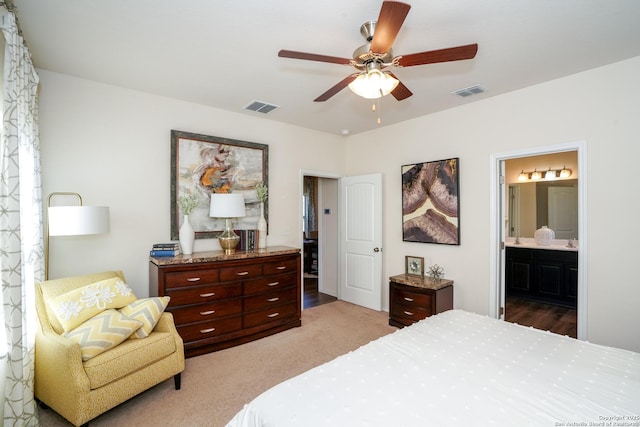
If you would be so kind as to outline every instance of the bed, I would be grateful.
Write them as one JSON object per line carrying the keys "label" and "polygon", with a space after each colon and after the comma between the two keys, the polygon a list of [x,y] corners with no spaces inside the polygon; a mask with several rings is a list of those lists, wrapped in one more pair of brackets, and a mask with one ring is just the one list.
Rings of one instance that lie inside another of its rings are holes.
{"label": "bed", "polygon": [[617,425],[640,426],[640,353],[593,344],[459,310],[450,310],[399,330],[271,388],[249,403],[228,423],[227,427],[398,426],[526,426]]}

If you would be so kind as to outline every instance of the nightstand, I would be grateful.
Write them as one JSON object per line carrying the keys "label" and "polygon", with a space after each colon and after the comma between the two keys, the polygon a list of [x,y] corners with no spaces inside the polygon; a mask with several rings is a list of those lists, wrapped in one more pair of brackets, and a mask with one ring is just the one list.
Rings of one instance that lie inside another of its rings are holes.
{"label": "nightstand", "polygon": [[390,277],[389,282],[390,313],[389,324],[398,327],[408,326],[418,321],[435,314],[449,310],[453,308],[453,281],[445,279],[435,280],[431,278],[404,274]]}

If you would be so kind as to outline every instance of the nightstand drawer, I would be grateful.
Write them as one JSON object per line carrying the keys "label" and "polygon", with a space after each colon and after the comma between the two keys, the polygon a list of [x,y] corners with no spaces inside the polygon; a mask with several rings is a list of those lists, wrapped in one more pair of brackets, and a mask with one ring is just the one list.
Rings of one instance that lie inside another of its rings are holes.
{"label": "nightstand drawer", "polygon": [[202,270],[180,271],[167,273],[165,281],[167,288],[185,287],[215,283],[218,283],[218,270],[214,269],[200,269]]}
{"label": "nightstand drawer", "polygon": [[214,301],[228,298],[239,297],[242,293],[242,283],[232,283],[230,284],[224,284],[177,289],[167,289],[166,294],[170,298],[169,306],[173,307],[186,304],[194,304]]}
{"label": "nightstand drawer", "polygon": [[239,297],[235,299],[202,304],[191,306],[186,306],[175,308],[170,308],[169,311],[173,314],[175,323],[177,325],[192,323],[216,319],[227,316],[242,314],[242,301]]}
{"label": "nightstand drawer", "polygon": [[397,304],[392,307],[391,316],[408,320],[412,322],[416,322],[432,315],[433,314],[430,303],[428,306],[421,306],[411,305]]}
{"label": "nightstand drawer", "polygon": [[432,302],[431,301],[431,295],[423,293],[417,293],[402,289],[393,289],[392,293],[395,292],[396,300],[399,304],[404,304],[422,306],[430,306]]}

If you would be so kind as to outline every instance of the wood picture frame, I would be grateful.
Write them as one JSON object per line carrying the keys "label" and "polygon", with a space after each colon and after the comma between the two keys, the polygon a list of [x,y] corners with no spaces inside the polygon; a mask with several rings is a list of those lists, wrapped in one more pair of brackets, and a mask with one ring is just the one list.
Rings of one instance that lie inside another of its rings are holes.
{"label": "wood picture frame", "polygon": [[[242,193],[245,199],[246,217],[236,219],[235,229],[256,229],[260,213],[260,203],[257,198],[255,187],[261,181],[268,187],[268,145],[220,137],[198,134],[175,130],[171,130],[171,167],[170,212],[171,224],[170,231],[172,240],[177,240],[183,216],[179,209],[177,201],[182,194],[196,194],[198,201],[197,205],[190,215],[190,222],[194,229],[196,239],[215,238],[224,228],[224,219],[209,217],[210,197],[211,193],[224,192]],[[264,215],[268,222],[268,199],[264,205]]]}
{"label": "wood picture frame", "polygon": [[413,276],[424,277],[424,257],[409,256],[405,256],[405,274]]}
{"label": "wood picture frame", "polygon": [[441,160],[405,165],[401,166],[402,180],[402,213],[403,241],[414,242],[460,245],[460,237],[459,214],[460,210],[459,187],[459,157]]}

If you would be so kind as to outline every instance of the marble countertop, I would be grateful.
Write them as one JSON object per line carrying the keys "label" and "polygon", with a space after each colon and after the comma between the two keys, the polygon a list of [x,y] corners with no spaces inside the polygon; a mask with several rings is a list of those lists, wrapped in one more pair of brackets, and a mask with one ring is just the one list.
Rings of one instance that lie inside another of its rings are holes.
{"label": "marble countertop", "polygon": [[268,256],[281,255],[300,253],[300,249],[286,246],[272,246],[264,249],[258,249],[251,251],[236,251],[235,253],[227,255],[223,250],[196,252],[190,255],[179,255],[175,257],[150,257],[150,261],[158,266],[167,265],[174,265],[198,263],[227,260],[233,260],[255,258]]}
{"label": "marble countertop", "polygon": [[411,286],[429,289],[434,290],[438,290],[444,288],[453,284],[453,280],[443,279],[436,280],[429,277],[416,276],[407,274],[394,275],[388,279],[393,282]]}
{"label": "marble countertop", "polygon": [[573,247],[569,247],[569,241],[565,239],[558,239],[552,240],[551,245],[545,246],[537,245],[534,238],[519,238],[519,243],[515,243],[516,238],[510,237],[505,240],[505,246],[510,247],[515,247],[535,249],[548,250],[553,250],[572,251],[576,252],[579,250],[577,241],[574,241]]}

